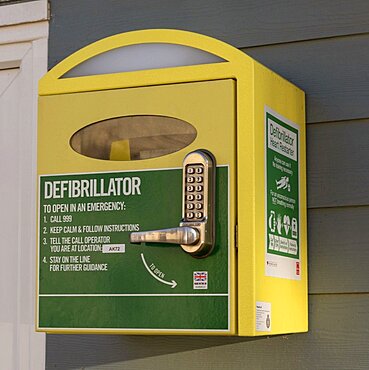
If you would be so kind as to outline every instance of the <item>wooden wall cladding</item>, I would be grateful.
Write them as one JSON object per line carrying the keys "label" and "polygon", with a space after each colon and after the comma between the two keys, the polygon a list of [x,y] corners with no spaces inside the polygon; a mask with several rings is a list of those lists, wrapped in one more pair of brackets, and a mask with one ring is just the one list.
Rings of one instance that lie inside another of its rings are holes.
{"label": "wooden wall cladding", "polygon": [[308,224],[309,234],[308,242],[309,248],[309,293],[369,293],[369,275],[368,271],[369,251],[369,229],[368,225],[369,215],[369,207],[340,207],[336,208],[315,209],[309,210]]}
{"label": "wooden wall cladding", "polygon": [[248,54],[303,89],[306,93],[307,121],[309,123],[357,119],[369,117],[369,74],[368,70],[369,60],[369,34],[342,37],[320,40],[314,40],[242,49]]}
{"label": "wooden wall cladding", "polygon": [[369,328],[367,321],[369,310],[369,294],[359,295],[318,295],[310,297],[310,329],[308,333],[266,338],[199,337],[138,336],[49,335],[47,345],[47,369],[141,370],[145,369],[156,370],[176,369],[197,370],[222,370],[226,369],[239,370],[333,369],[369,369],[368,349],[369,337]]}
{"label": "wooden wall cladding", "polygon": [[308,125],[307,134],[307,142],[308,168],[307,172],[308,184],[308,208],[354,206],[361,206],[369,204],[369,119],[364,120],[336,122],[332,123]]}
{"label": "wooden wall cladding", "polygon": [[184,0],[180,1],[166,0],[151,1],[147,0],[127,0],[123,1],[113,0],[51,0],[50,55],[50,67],[79,48],[99,39],[110,35],[137,29],[156,28],[168,28],[183,29],[201,33],[218,38],[239,48],[252,46],[273,44],[369,32],[368,6],[366,0],[345,1],[315,0],[306,1],[302,0],[288,1],[262,0],[256,1],[234,0]]}

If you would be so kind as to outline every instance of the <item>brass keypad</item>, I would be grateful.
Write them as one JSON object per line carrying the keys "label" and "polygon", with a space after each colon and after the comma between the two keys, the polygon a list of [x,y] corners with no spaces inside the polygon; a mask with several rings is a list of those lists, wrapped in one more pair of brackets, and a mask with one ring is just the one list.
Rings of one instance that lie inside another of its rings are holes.
{"label": "brass keypad", "polygon": [[[186,187],[185,202],[186,213],[185,214],[187,219],[193,221],[201,221],[204,217],[203,209],[204,207],[204,188],[202,184],[204,181],[204,166],[201,164],[188,164],[185,171],[186,175],[185,182]],[[191,210],[196,210],[195,212],[191,212]]]}

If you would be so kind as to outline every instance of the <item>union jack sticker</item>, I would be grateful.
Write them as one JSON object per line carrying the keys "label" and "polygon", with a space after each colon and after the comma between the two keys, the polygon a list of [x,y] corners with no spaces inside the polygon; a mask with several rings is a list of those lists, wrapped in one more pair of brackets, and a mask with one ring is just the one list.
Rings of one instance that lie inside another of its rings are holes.
{"label": "union jack sticker", "polygon": [[208,289],[208,271],[194,271],[193,274],[193,289]]}

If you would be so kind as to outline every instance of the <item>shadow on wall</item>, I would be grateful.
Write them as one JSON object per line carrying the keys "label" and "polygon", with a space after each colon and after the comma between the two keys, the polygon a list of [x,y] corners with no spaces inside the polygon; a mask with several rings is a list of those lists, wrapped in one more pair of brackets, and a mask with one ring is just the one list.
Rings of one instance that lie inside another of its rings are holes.
{"label": "shadow on wall", "polygon": [[268,338],[266,337],[250,338],[236,337],[182,336],[139,336],[107,335],[47,335],[47,363],[50,367],[56,359],[63,359],[63,369],[73,369],[119,362],[123,362],[138,359],[196,350],[247,342],[252,342]]}

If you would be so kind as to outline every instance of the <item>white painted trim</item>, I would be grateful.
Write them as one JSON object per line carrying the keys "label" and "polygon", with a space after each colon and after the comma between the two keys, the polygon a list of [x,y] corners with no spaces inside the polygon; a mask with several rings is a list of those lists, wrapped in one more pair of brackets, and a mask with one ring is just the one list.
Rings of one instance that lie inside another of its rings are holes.
{"label": "white painted trim", "polygon": [[1,30],[0,35],[0,44],[6,44],[33,41],[39,39],[48,38],[48,21],[43,21],[45,22],[40,22],[25,24],[16,25],[0,27]]}
{"label": "white painted trim", "polygon": [[48,20],[48,5],[47,0],[39,0],[37,1],[33,1],[22,3],[10,5],[5,5],[0,7],[0,26],[4,26],[42,21]]}
{"label": "white painted trim", "polygon": [[[45,368],[45,348],[46,338],[44,334],[35,332],[35,300],[36,282],[35,275],[36,255],[35,251],[36,239],[36,148],[38,81],[47,71],[47,43],[48,33],[47,10],[47,0],[42,0],[25,3],[0,6],[0,69],[18,68],[17,76],[11,83],[15,83],[20,87],[14,96],[19,102],[19,108],[11,121],[15,125],[19,135],[18,144],[14,144],[14,161],[11,157],[7,166],[17,166],[19,174],[19,183],[15,180],[14,189],[9,189],[14,197],[18,199],[13,216],[10,210],[6,210],[18,228],[14,237],[17,242],[12,247],[17,249],[17,260],[9,261],[9,268],[13,268],[16,273],[16,280],[7,282],[14,292],[12,296],[14,302],[18,302],[12,316],[7,317],[8,331],[0,332],[0,338],[10,345],[6,347],[11,349],[10,363],[4,366],[10,370],[39,370]],[[3,347],[0,351],[7,351]]]}
{"label": "white painted trim", "polygon": [[[17,44],[10,44],[0,45],[0,69],[19,68],[23,59],[27,52],[31,49],[32,45],[29,43],[21,43]],[[2,31],[0,28],[0,35]]]}

